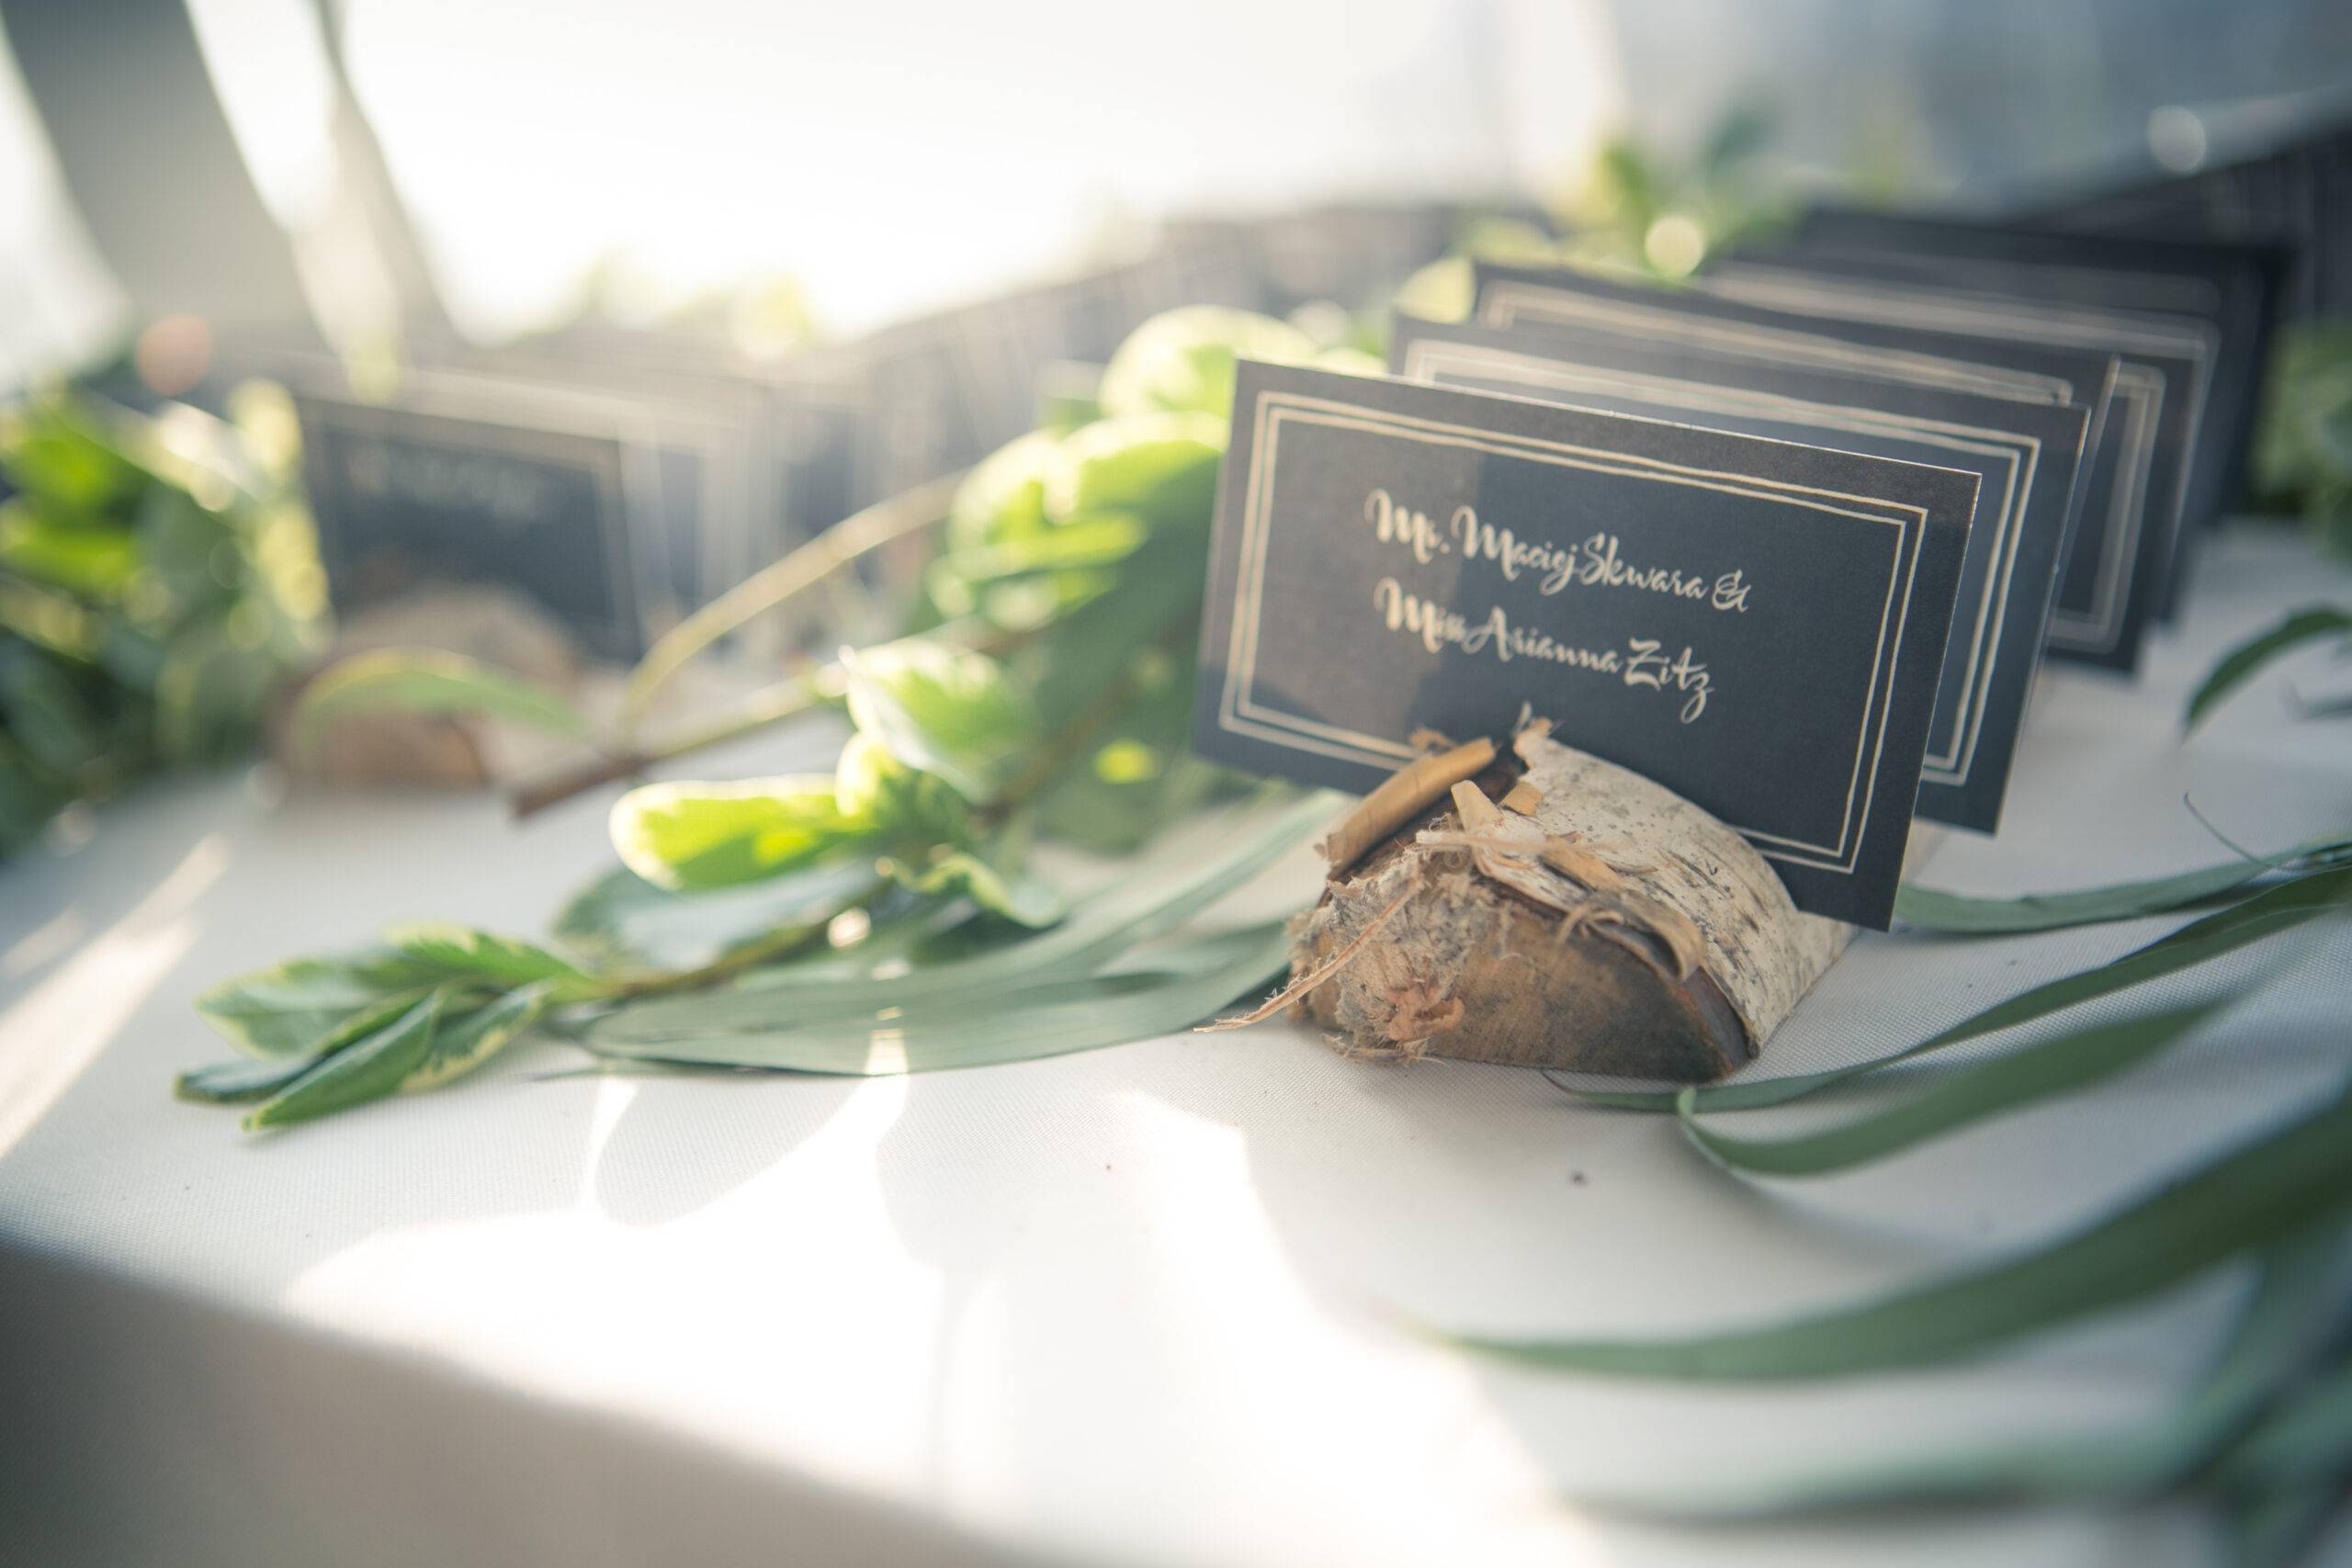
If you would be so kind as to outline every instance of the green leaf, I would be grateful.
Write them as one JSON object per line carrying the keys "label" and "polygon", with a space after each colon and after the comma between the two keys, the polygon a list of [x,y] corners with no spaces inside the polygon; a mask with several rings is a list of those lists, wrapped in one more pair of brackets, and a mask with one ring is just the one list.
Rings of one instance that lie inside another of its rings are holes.
{"label": "green leaf", "polygon": [[2184,716],[2184,728],[2193,729],[2220,701],[2268,664],[2314,639],[2352,634],[2352,612],[2327,606],[2313,606],[2291,614],[2270,629],[2233,648],[2210,671],[2190,700]]}
{"label": "green leaf", "polygon": [[430,994],[426,987],[394,992],[350,1012],[319,1036],[300,1055],[272,1055],[259,1060],[220,1064],[183,1073],[175,1082],[175,1093],[184,1100],[213,1103],[246,1103],[270,1098],[316,1068],[327,1057],[393,1022]]}
{"label": "green leaf", "polygon": [[197,998],[196,1009],[232,1044],[252,1055],[266,1057],[315,1055],[323,1041],[355,1013],[419,986],[420,973],[401,964],[387,964],[382,953],[369,952],[342,957],[297,960],[218,984]]}
{"label": "green leaf", "polygon": [[558,982],[548,980],[527,985],[467,1012],[445,1018],[432,1034],[426,1052],[398,1083],[400,1093],[418,1092],[436,1088],[481,1066],[541,1019],[561,998]]}
{"label": "green leaf", "polygon": [[126,456],[111,434],[90,412],[62,398],[51,398],[14,412],[0,437],[0,463],[23,491],[78,513],[107,513],[125,505],[151,481],[148,473]]}
{"label": "green leaf", "polygon": [[2278,1410],[2269,1415],[2224,1460],[2218,1473],[2222,1484],[2235,1488],[2279,1488],[2352,1474],[2352,1361],[2340,1355],[2335,1364],[2318,1378],[2306,1380]]}
{"label": "green leaf", "polygon": [[1053,525],[1037,533],[953,550],[933,563],[929,577],[932,592],[945,614],[968,614],[977,601],[974,586],[1033,574],[1114,565],[1131,555],[1148,533],[1140,519],[1120,513],[1098,513]]}
{"label": "green leaf", "polygon": [[2305,1562],[2306,1550],[2318,1540],[2342,1504],[2343,1487],[2336,1478],[2228,1498],[2224,1517],[2229,1546],[2228,1560],[2233,1568],[2288,1568]]}
{"label": "green leaf", "polygon": [[952,548],[961,550],[980,548],[1031,537],[1046,530],[1045,486],[1060,442],[1056,435],[1033,431],[1002,446],[974,467],[957,488],[948,511],[947,537]]}
{"label": "green leaf", "polygon": [[235,1060],[187,1070],[175,1078],[175,1097],[191,1102],[216,1104],[253,1103],[272,1098],[316,1068],[322,1058],[309,1056],[262,1060]]}
{"label": "green leaf", "polygon": [[2148,1014],[2079,1030],[1968,1067],[1946,1080],[1876,1112],[1824,1131],[1784,1139],[1746,1139],[1721,1134],[1700,1123],[1694,1092],[1687,1088],[1677,1096],[1678,1115],[1685,1134],[1714,1160],[1736,1171],[1763,1176],[1804,1177],[1845,1170],[1894,1154],[2015,1109],[2076,1090],[2123,1072],[2170,1046],[2218,1009],[2218,1002]]}
{"label": "green leaf", "polygon": [[2044,984],[1991,1007],[1921,1042],[1889,1055],[1816,1073],[1741,1080],[1684,1091],[1569,1091],[1584,1101],[1616,1109],[1673,1111],[1686,1091],[1696,1111],[1736,1111],[1783,1104],[1959,1043],[2040,1019],[2052,1013],[2178,972],[2352,903],[2352,866],[2304,875],[2188,924],[2115,960]]}
{"label": "green leaf", "polygon": [[557,917],[552,932],[564,946],[595,965],[640,969],[690,969],[701,966],[746,943],[787,927],[823,923],[875,883],[870,866],[845,863],[810,867],[737,887],[684,893],[664,889],[622,866],[605,874],[571,896]]}
{"label": "green leaf", "polygon": [[1227,432],[1223,421],[1204,414],[1148,413],[1108,418],[1080,429],[1061,443],[1046,488],[1046,511],[1058,524],[1074,525],[1080,520],[1114,514],[1139,519],[1150,532],[1177,531],[1204,536],[1213,514],[1216,489]]}
{"label": "green leaf", "polygon": [[892,862],[885,865],[908,889],[922,895],[965,897],[987,912],[1030,929],[1051,927],[1068,912],[1068,900],[1050,884],[1025,871],[1000,867],[970,852],[957,850],[940,854],[920,869],[900,869]]}
{"label": "green leaf", "polygon": [[452,653],[416,649],[389,649],[359,654],[337,663],[304,687],[293,718],[296,744],[304,753],[313,753],[335,723],[353,716],[383,711],[472,715],[513,720],[572,739],[586,739],[593,733],[589,723],[566,697],[482,661]]}
{"label": "green leaf", "polygon": [[1178,841],[1124,869],[1116,880],[1080,899],[1059,923],[1046,931],[967,957],[906,969],[894,953],[848,955],[781,967],[754,985],[726,992],[646,1000],[608,1016],[594,1027],[597,1039],[614,1043],[654,1043],[675,1035],[778,1029],[817,1007],[854,1011],[900,1005],[936,995],[975,996],[985,990],[1021,988],[1052,978],[1088,974],[1141,943],[1167,935],[1247,881],[1327,823],[1337,808],[1337,797],[1318,791],[1269,815],[1241,811],[1221,853],[1204,853],[1196,841]]}
{"label": "green leaf", "polygon": [[904,766],[943,780],[977,806],[991,800],[1011,763],[1034,739],[1035,716],[992,659],[915,637],[859,652],[844,649],[840,660],[847,674],[849,713],[858,731],[879,740]]}
{"label": "green leaf", "polygon": [[450,992],[443,988],[435,990],[394,1021],[324,1059],[315,1069],[247,1114],[241,1124],[252,1132],[311,1120],[388,1096],[429,1060],[436,1028]]}
{"label": "green leaf", "polygon": [[1284,321],[1247,310],[1204,305],[1163,311],[1138,325],[1114,352],[1102,378],[1097,400],[1105,415],[1117,416],[1153,412],[1198,412],[1224,420],[1230,412],[1236,359],[1246,358],[1282,364],[1301,364],[1312,358],[1317,345],[1305,333]]}
{"label": "green leaf", "polygon": [[1889,1460],[1883,1454],[1801,1474],[1727,1479],[1704,1488],[1674,1486],[1642,1492],[1579,1495],[1585,1504],[1667,1517],[1724,1519],[1766,1517],[1860,1506],[1998,1499],[2055,1500],[2144,1495],[2177,1485],[2201,1471],[2302,1374],[2312,1340],[2335,1317],[2342,1227],[2322,1224],[2268,1248],[2253,1289],[2214,1359],[2168,1412],[2120,1428],[2020,1439]]}
{"label": "green leaf", "polygon": [[2126,1303],[2191,1278],[2230,1257],[2268,1247],[2352,1208],[2352,1096],[2340,1095],[2325,1106],[2233,1151],[2101,1220],[2013,1258],[1862,1303],[1771,1325],[1673,1339],[1518,1339],[1459,1337],[1453,1342],[1494,1356],[1558,1370],[1675,1379],[1749,1381],[1828,1377],[1931,1365],[1981,1353],[2018,1336]]}
{"label": "green leaf", "polygon": [[386,944],[453,980],[484,982],[503,988],[550,981],[558,992],[573,996],[594,987],[594,979],[567,959],[533,943],[444,922],[419,922],[393,929],[385,935]]}
{"label": "green leaf", "polygon": [[854,1076],[882,1076],[1024,1061],[1134,1042],[1186,1028],[1269,981],[1287,964],[1288,942],[1282,921],[1177,945],[1158,967],[1039,982],[1012,992],[992,989],[978,994],[942,989],[900,1004],[799,1015],[765,1031],[671,1034],[652,1043],[640,1041],[593,1026],[585,1042],[595,1051],[631,1057]]}
{"label": "green leaf", "polygon": [[137,541],[131,534],[106,519],[61,516],[38,511],[19,498],[0,506],[0,565],[22,575],[71,592],[85,600],[111,601],[119,598],[130,582],[139,564]]}
{"label": "green leaf", "polygon": [[280,674],[280,664],[262,644],[247,645],[233,630],[229,615],[182,626],[171,638],[155,675],[156,738],[161,754],[175,761],[224,760],[246,749]]}
{"label": "green leaf", "polygon": [[1903,922],[1950,934],[2011,934],[2120,920],[2182,908],[2235,891],[2272,872],[2302,861],[2333,857],[2352,849],[2352,836],[2340,832],[2322,835],[2281,852],[2154,878],[2064,893],[1991,897],[1960,895],[1905,885],[1898,891],[1894,914]]}
{"label": "green leaf", "polygon": [[869,841],[873,825],[841,810],[832,779],[819,774],[741,781],[729,784],[668,783],[633,789],[616,802],[610,818],[610,838],[626,866],[646,880],[673,891],[728,887],[839,859]]}

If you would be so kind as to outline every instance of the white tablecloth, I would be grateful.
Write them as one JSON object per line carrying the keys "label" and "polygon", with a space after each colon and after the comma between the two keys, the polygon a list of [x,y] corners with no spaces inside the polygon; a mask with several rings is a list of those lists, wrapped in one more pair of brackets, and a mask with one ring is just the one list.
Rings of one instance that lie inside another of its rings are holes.
{"label": "white tablecloth", "polygon": [[[1703,1531],[1628,1522],[1559,1501],[1563,1487],[1752,1474],[1975,1438],[2134,1420],[2194,1370],[2245,1281],[2233,1273],[1962,1370],[1811,1386],[1716,1389],[1542,1375],[1454,1354],[1400,1331],[1398,1314],[1486,1330],[1573,1332],[1690,1329],[1821,1306],[2026,1244],[2321,1095],[2343,1070],[2352,941],[2339,923],[2223,960],[2171,992],[2247,984],[2245,999],[2177,1053],[2116,1084],[1842,1179],[1748,1187],[1705,1165],[1663,1121],[1581,1110],[1531,1072],[1431,1061],[1406,1069],[1351,1064],[1290,1027],[1167,1039],[1068,1059],[901,1080],[556,1076],[582,1058],[534,1044],[466,1085],[260,1140],[168,1093],[173,1071],[221,1055],[189,1004],[217,978],[424,916],[535,932],[565,890],[605,863],[601,800],[516,830],[488,798],[259,799],[241,777],[160,784],[101,813],[91,842],[0,870],[0,1560],[46,1564],[503,1563],[1057,1561],[1152,1564],[2190,1562],[2209,1525],[2186,1507],[2120,1515],[2058,1509]],[[2183,626],[2158,637],[2138,682],[2061,670],[2044,676],[2002,834],[1947,840],[1924,880],[1977,892],[2062,887],[2211,863],[2227,854],[2183,806],[2185,795],[2233,840],[2267,848],[2352,819],[2352,727],[2293,719],[2283,694],[2341,671],[2316,658],[2265,680],[2188,743],[2177,738],[2181,697],[2218,649],[2303,602],[2352,603],[2352,577],[2280,531],[2229,533],[2202,563]],[[2113,955],[2165,929],[2163,920],[1984,942],[1866,936],[1817,987],[1767,1055],[1771,1072],[1890,1049],[2027,985]],[[806,734],[720,760],[741,772],[819,743]],[[1827,1113],[1807,1105],[1750,1121],[1765,1133]]]}

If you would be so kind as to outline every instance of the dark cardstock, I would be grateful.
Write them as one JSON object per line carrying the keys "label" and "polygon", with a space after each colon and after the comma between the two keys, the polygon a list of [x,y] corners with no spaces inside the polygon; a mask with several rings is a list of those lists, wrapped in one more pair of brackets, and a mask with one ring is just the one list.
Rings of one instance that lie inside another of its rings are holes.
{"label": "dark cardstock", "polygon": [[[1818,308],[1894,322],[1970,322],[1993,332],[2111,352],[2122,360],[2116,385],[2126,396],[2126,412],[2144,409],[2153,456],[2141,498],[2141,543],[2132,581],[2153,616],[2161,616],[2166,589],[2189,547],[2189,489],[2208,423],[2221,351],[2221,329],[2200,317],[2099,308],[2023,294],[2025,282],[2004,291],[1924,281],[1906,264],[1852,253],[1785,261],[1723,261],[1700,286],[1758,306],[1804,311]],[[2082,612],[2092,593],[2075,572],[2057,584],[2060,609]]]}
{"label": "dark cardstock", "polygon": [[2178,528],[2173,537],[2158,611],[2168,615],[2184,584],[2197,537],[2243,491],[2262,376],[2283,278],[2285,253],[2268,245],[2114,238],[1875,212],[1815,210],[1778,250],[1813,267],[1894,281],[1909,281],[1977,294],[2013,296],[2082,313],[2086,325],[2105,319],[2143,334],[2166,330],[2190,359],[2182,421],[2188,449],[2177,497]]}
{"label": "dark cardstock", "polygon": [[[2181,451],[2156,439],[2161,388],[2145,369],[2129,372],[2113,352],[2020,338],[2004,322],[1943,317],[1933,329],[1864,305],[1846,306],[1833,290],[1807,296],[1802,310],[1765,307],[1695,287],[1669,288],[1553,268],[1512,268],[1479,265],[1477,319],[1487,324],[1605,325],[1612,330],[1649,332],[1668,342],[1707,344],[1769,343],[1787,354],[1818,354],[1824,364],[1854,373],[2046,402],[2081,402],[2092,409],[2078,519],[2060,572],[2046,645],[2052,654],[2111,668],[2132,669],[2157,596],[2163,559],[2160,548],[2142,547],[2158,513],[2143,498],[2171,491],[2178,474]],[[1952,359],[1975,367],[1966,377],[1950,372]]]}
{"label": "dark cardstock", "polygon": [[305,477],[316,521],[322,558],[337,606],[346,609],[387,598],[422,581],[497,581],[526,592],[561,621],[594,655],[620,662],[635,660],[648,645],[636,585],[652,573],[651,545],[641,570],[631,519],[650,517],[651,454],[609,431],[503,422],[408,405],[373,404],[297,392]]}
{"label": "dark cardstock", "polygon": [[1368,790],[1412,756],[1411,733],[1505,734],[1526,710],[1554,720],[1561,739],[1652,777],[1737,827],[1772,863],[1803,909],[1882,928],[1890,920],[1978,479],[1952,469],[1399,381],[1246,363],[1239,369],[1204,611],[1195,748],[1213,761],[1340,787]]}
{"label": "dark cardstock", "polygon": [[1392,334],[1391,368],[1406,379],[1521,396],[1963,469],[1978,475],[1980,485],[1922,775],[1917,811],[1924,817],[1984,831],[1996,829],[2025,704],[2041,650],[2060,551],[2068,535],[2088,410],[1877,381],[1795,363],[1657,348],[1650,340],[1585,331],[1440,324],[1399,319]]}

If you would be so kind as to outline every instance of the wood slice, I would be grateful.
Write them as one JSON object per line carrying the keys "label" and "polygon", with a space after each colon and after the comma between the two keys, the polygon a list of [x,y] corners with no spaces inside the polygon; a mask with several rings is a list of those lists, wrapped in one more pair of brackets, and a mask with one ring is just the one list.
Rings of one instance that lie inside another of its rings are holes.
{"label": "wood slice", "polygon": [[[1434,793],[1358,859],[1339,858],[1320,902],[1294,931],[1292,1000],[1351,1054],[1380,1057],[1439,1055],[1590,1073],[1682,1081],[1710,1081],[1748,1063],[1852,936],[1853,927],[1797,911],[1772,869],[1738,833],[1661,784],[1552,740],[1541,727],[1521,732],[1510,755],[1461,780],[1480,754],[1464,747],[1423,767]],[[1346,857],[1358,851],[1345,823],[1330,842]],[[1380,807],[1394,821],[1400,803],[1393,791]]]}

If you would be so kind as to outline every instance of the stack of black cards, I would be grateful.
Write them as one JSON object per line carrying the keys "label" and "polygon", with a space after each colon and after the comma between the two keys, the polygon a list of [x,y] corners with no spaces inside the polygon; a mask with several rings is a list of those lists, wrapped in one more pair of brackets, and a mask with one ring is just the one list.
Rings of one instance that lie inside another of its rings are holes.
{"label": "stack of black cards", "polygon": [[350,609],[436,579],[499,582],[526,592],[570,627],[591,655],[627,661],[679,618],[854,509],[965,467],[1035,424],[1058,379],[1086,384],[1132,328],[1162,310],[1209,303],[1283,311],[1311,299],[1366,308],[1441,252],[1458,215],[1441,205],[1327,209],[1261,220],[1171,220],[1148,253],[764,362],[746,360],[718,338],[585,321],[503,347],[409,344],[410,366],[388,396],[354,397],[341,365],[303,350],[266,354],[255,367],[292,386],[303,423],[310,490],[336,604]]}
{"label": "stack of black cards", "polygon": [[1730,260],[1673,289],[1559,270],[1481,266],[1471,322],[1397,322],[1388,381],[1245,366],[1221,500],[1204,637],[1198,747],[1213,759],[1345,787],[1366,788],[1410,756],[1412,732],[1501,733],[1526,713],[1552,719],[1562,740],[1654,777],[1740,829],[1777,869],[1801,908],[1867,925],[1888,923],[1912,816],[1990,832],[1997,824],[2030,683],[2044,652],[2127,671],[2187,581],[2200,532],[2235,494],[2254,414],[2279,258],[2259,247],[2150,243],[1844,214],[1820,214],[1768,255]]}

